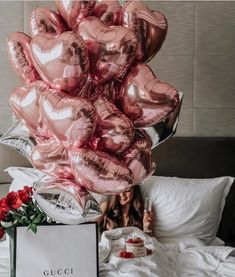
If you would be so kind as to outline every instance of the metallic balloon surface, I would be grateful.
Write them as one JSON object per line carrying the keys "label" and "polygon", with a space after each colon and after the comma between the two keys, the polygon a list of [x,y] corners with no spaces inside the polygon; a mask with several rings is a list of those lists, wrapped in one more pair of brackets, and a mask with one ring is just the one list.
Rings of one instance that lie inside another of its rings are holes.
{"label": "metallic balloon surface", "polygon": [[59,12],[67,23],[70,28],[75,29],[76,29],[82,19],[88,16],[91,12],[95,5],[96,1],[92,0],[78,0],[80,1],[74,0],[55,0],[57,8]]}
{"label": "metallic balloon surface", "polygon": [[68,224],[77,224],[94,220],[102,214],[101,210],[98,203],[96,201],[89,193],[78,184],[70,180],[58,179],[50,179],[36,182],[33,187],[33,194],[36,200],[40,207],[48,216],[57,221],[61,223]]}
{"label": "metallic balloon surface", "polygon": [[48,175],[53,177],[57,177],[69,179],[72,179],[73,177],[71,170],[70,162],[68,158],[68,154],[67,151],[61,143],[53,138],[50,139],[44,142],[38,143],[33,149],[30,156],[31,158],[31,162],[36,169],[40,170]]}
{"label": "metallic balloon surface", "polygon": [[131,171],[134,177],[133,179],[133,183],[136,184],[141,184],[148,176],[152,175],[156,167],[156,165],[154,161],[152,156],[151,147],[152,143],[150,138],[145,131],[141,130],[137,130],[136,133],[134,142],[131,145],[128,149],[121,154],[122,159],[124,163]]}
{"label": "metallic balloon surface", "polygon": [[145,127],[153,125],[167,118],[172,111],[178,106],[179,102],[179,97],[178,93],[176,89],[165,82],[159,80],[148,66],[144,64],[140,64],[135,67],[131,71],[123,82],[119,99],[122,111],[134,122],[135,127]]}
{"label": "metallic balloon surface", "polygon": [[95,7],[92,12],[92,15],[97,17],[101,19],[104,22],[109,25],[120,25],[121,19],[122,8],[121,7],[118,0],[98,0]]}
{"label": "metallic balloon surface", "polygon": [[58,140],[62,142],[65,147],[80,147],[84,145],[88,142],[92,135],[95,129],[96,123],[96,113],[94,107],[87,100],[76,97],[69,96],[68,94],[59,91],[51,90],[50,93],[45,92],[41,94],[40,99],[40,111],[43,116],[48,127]]}
{"label": "metallic balloon surface", "polygon": [[86,48],[84,42],[80,36],[71,32],[65,32],[55,37],[43,34],[37,35],[33,38],[30,44],[33,62],[43,80],[50,86],[55,89],[75,94],[77,89],[79,91],[85,83],[88,76],[89,62]]}
{"label": "metallic balloon surface", "polygon": [[47,85],[41,81],[37,81],[29,85],[21,87],[16,89],[12,91],[9,102],[12,110],[18,119],[21,120],[24,125],[30,130],[30,134],[35,138],[40,139],[38,140],[43,140],[52,136],[48,130],[47,126],[43,122],[39,109],[39,99],[42,92],[45,91],[47,92],[49,89]]}
{"label": "metallic balloon surface", "polygon": [[179,105],[176,107],[174,111],[172,111],[166,119],[150,127],[143,128],[150,137],[152,142],[152,149],[153,149],[174,135],[176,132],[179,120],[179,115],[183,98],[183,93],[179,91]]}
{"label": "metallic balloon surface", "polygon": [[63,18],[57,13],[56,12],[44,7],[37,7],[32,13],[30,19],[30,30],[31,36],[34,36],[39,34],[42,33],[53,35],[57,35],[62,33],[66,31],[66,27],[64,23]]}
{"label": "metallic balloon surface", "polygon": [[101,84],[98,85],[91,81],[89,77],[87,82],[81,91],[77,93],[77,96],[88,100],[92,102],[96,100],[98,97],[102,95],[106,97],[109,101],[114,102],[119,94],[120,87],[119,82],[115,81],[116,80],[111,80],[108,82]]}
{"label": "metallic balloon surface", "polygon": [[167,32],[167,21],[164,15],[157,11],[151,11],[143,2],[136,0],[130,0],[126,2],[123,8],[122,19],[123,25],[133,30],[138,39],[138,47],[137,60],[144,62],[148,61],[155,56],[155,55],[160,49],[165,39]]}
{"label": "metallic balloon surface", "polygon": [[91,16],[86,18],[80,23],[79,28],[79,33],[83,38],[85,40],[89,55],[90,59],[90,70],[91,76],[95,83],[101,83],[110,80],[114,78],[118,79],[122,79],[128,69],[134,60],[137,47],[137,40],[133,32],[129,29],[122,26],[115,26],[109,27],[99,19],[93,16]]}
{"label": "metallic balloon surface", "polygon": [[7,44],[7,48],[10,61],[13,68],[16,74],[21,80],[27,84],[29,84],[35,81],[40,79],[40,77],[33,64],[30,54],[30,44],[31,38],[27,35],[23,33],[19,32],[14,32],[9,36]]}
{"label": "metallic balloon surface", "polygon": [[116,158],[104,152],[98,151],[94,151],[90,149],[86,148],[81,148],[69,152],[71,163],[72,171],[74,175],[77,182],[78,182],[87,189],[94,192],[104,194],[115,194],[125,190],[129,189],[132,184],[133,177],[131,171],[122,163]]}
{"label": "metallic balloon surface", "polygon": [[32,150],[36,144],[36,142],[33,137],[31,137],[27,129],[20,121],[16,121],[0,138],[0,144],[6,145],[14,149],[28,160],[30,161],[30,155]]}
{"label": "metallic balloon surface", "polygon": [[97,123],[97,127],[90,144],[92,148],[117,154],[124,151],[128,147],[132,141],[134,137],[134,128],[132,123],[114,104],[107,100],[104,96],[100,96],[97,100],[93,102],[95,108],[98,116]]}

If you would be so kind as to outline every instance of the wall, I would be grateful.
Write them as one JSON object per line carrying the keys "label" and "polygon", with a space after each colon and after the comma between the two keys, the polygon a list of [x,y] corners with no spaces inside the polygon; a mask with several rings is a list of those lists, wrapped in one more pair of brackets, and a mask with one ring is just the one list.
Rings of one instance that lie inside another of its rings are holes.
{"label": "wall", "polygon": [[[155,59],[149,63],[160,78],[174,85],[185,94],[177,136],[235,136],[235,65],[234,61],[235,53],[235,2],[186,2],[148,1],[147,3],[150,8],[162,11],[167,17],[169,24],[169,32],[165,43],[162,49]],[[34,7],[41,6],[54,7],[54,2],[24,1],[1,1],[0,4],[0,61],[0,134],[11,124],[11,114],[8,104],[8,100],[9,94],[13,87],[19,85],[14,73],[10,66],[6,53],[6,39],[9,34],[14,31],[28,31],[29,16]]]}

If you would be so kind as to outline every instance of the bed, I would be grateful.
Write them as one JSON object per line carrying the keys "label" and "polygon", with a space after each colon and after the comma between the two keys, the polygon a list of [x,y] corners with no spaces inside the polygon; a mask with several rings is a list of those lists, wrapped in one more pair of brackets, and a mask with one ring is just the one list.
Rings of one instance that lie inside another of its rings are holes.
{"label": "bed", "polygon": [[[230,277],[235,276],[235,259],[234,255],[235,237],[235,185],[233,180],[228,194],[226,200],[215,241],[208,244],[192,237],[187,239],[183,237],[178,240],[166,240],[162,243],[145,235],[141,231],[130,228],[124,228],[105,232],[102,236],[100,246],[101,251],[104,255],[100,257],[105,258],[105,250],[109,255],[105,263],[101,263],[100,268],[100,274],[102,277],[111,276],[141,276],[178,276],[182,277],[195,276],[208,276],[212,277],[225,276]],[[157,163],[157,169],[154,175],[167,176],[176,176],[192,180],[199,178],[212,178],[222,176],[235,176],[235,138],[188,138],[173,138],[169,140],[155,149],[154,153]],[[127,260],[118,257],[118,253],[125,245],[125,240],[132,236],[133,232],[145,240],[147,246],[155,250],[155,254],[146,258],[140,258],[131,260]],[[198,186],[199,182],[192,181],[192,185]],[[164,180],[162,187],[167,183]],[[205,189],[205,193],[211,193]],[[182,182],[178,180],[179,184]]]}
{"label": "bed", "polygon": [[[218,178],[212,181],[212,185],[221,188],[221,183],[224,190],[217,195],[222,195],[220,199],[211,195],[216,189],[207,192],[208,181],[202,181],[202,183],[193,180],[201,178],[213,178],[221,176],[235,176],[235,138],[179,138],[175,137],[160,145],[153,151],[157,162],[157,169],[154,175],[164,176],[168,176],[170,185],[172,181],[181,184],[184,178],[188,178],[192,189],[200,185],[202,189],[205,183],[205,195],[212,199],[216,199],[222,203],[223,197],[227,199],[221,210],[221,217],[215,211],[215,217],[219,218],[218,225],[218,232],[214,234],[215,239],[208,241],[208,236],[204,238],[203,232],[198,236],[182,237],[178,240],[165,240],[161,238],[150,237],[146,235],[141,231],[135,228],[122,228],[105,232],[102,235],[99,246],[100,276],[103,277],[121,276],[126,277],[141,277],[145,276],[149,277],[169,277],[177,276],[181,277],[196,276],[208,276],[213,277],[224,276],[231,277],[235,276],[235,259],[234,255],[235,237],[235,183],[227,185],[226,184],[229,179],[224,183],[224,179]],[[147,246],[153,250],[153,254],[146,257],[129,260],[119,258],[118,253],[124,247],[126,239],[133,236],[133,234],[142,238]],[[0,275],[4,277],[9,277],[9,273],[7,273],[7,260],[2,250],[8,251],[6,242],[2,242],[0,252]],[[156,177],[164,179],[158,180],[158,188],[162,180],[162,188],[165,188],[166,179],[163,177]],[[151,185],[156,181],[154,176],[147,181],[149,186],[156,187]],[[177,176],[181,178],[170,179],[169,176]],[[21,165],[12,163],[12,166]],[[213,205],[217,201],[212,201]]]}

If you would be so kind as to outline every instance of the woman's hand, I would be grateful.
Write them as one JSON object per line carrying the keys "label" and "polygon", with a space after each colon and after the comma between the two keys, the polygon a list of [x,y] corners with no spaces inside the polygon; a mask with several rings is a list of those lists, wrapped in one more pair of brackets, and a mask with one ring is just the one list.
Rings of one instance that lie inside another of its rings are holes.
{"label": "woman's hand", "polygon": [[150,235],[152,235],[153,231],[153,224],[154,216],[152,211],[146,211],[145,213],[144,211],[143,224],[143,228],[144,232]]}

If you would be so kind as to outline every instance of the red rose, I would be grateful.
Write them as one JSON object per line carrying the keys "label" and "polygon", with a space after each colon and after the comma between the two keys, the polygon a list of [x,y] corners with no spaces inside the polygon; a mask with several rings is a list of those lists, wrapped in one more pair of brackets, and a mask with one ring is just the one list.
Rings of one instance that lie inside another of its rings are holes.
{"label": "red rose", "polygon": [[30,196],[26,190],[25,189],[23,190],[19,190],[18,192],[20,200],[25,204],[29,202],[30,198]]}
{"label": "red rose", "polygon": [[0,212],[0,221],[4,221],[6,217],[6,214],[4,212]]}
{"label": "red rose", "polygon": [[9,211],[10,209],[11,208],[7,205],[6,198],[4,198],[0,200],[0,211],[4,213]]}
{"label": "red rose", "polygon": [[4,228],[0,227],[0,239],[2,239],[5,233],[5,232]]}
{"label": "red rose", "polygon": [[6,202],[9,207],[14,209],[18,209],[22,204],[22,202],[17,192],[10,192],[6,197]]}
{"label": "red rose", "polygon": [[33,194],[32,187],[24,186],[24,189],[29,195],[30,196]]}

